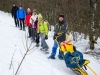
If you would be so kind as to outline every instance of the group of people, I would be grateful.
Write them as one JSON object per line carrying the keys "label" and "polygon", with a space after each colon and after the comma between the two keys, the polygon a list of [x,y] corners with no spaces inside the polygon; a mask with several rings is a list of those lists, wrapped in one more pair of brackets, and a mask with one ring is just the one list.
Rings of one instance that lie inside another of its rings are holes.
{"label": "group of people", "polygon": [[29,27],[28,28],[28,30],[29,36],[27,37],[32,39],[32,42],[36,42],[36,47],[40,46],[39,45],[39,38],[41,38],[41,50],[45,50],[43,51],[48,52],[49,46],[47,44],[45,40],[49,39],[48,38],[48,22],[43,20],[43,15],[42,17],[41,13],[37,14],[37,10],[35,9],[34,8],[32,12],[30,8],[29,9],[28,7],[26,12],[22,7],[23,6],[17,7],[16,4],[13,4],[13,6],[11,10],[12,17],[14,18],[15,26],[20,28],[20,30],[24,30],[25,32],[25,26]]}
{"label": "group of people", "polygon": [[14,18],[15,23],[16,27],[20,27],[20,30],[23,30],[21,29],[25,30],[24,20],[25,20],[26,13],[24,9],[23,9],[21,5],[19,8],[14,4],[13,5],[13,6],[11,10],[12,17]]}
{"label": "group of people", "polygon": [[[28,7],[26,12],[20,5],[19,9],[14,3],[13,5],[12,10],[11,14],[12,12],[12,17],[14,17],[15,25],[16,27],[20,27],[20,30],[23,30],[21,29],[25,30],[25,25],[28,26],[28,31],[29,35],[28,38],[32,38],[32,41],[35,42],[36,42],[36,47],[39,47],[39,40],[41,37],[41,49],[39,50],[43,50],[45,52],[49,52],[49,47],[46,41],[48,38],[48,31],[49,33],[48,26],[48,22],[47,22],[43,20],[43,16],[39,13],[38,15],[36,10],[35,8],[32,12],[30,8],[29,9]],[[59,46],[59,51],[58,58],[62,60],[64,59],[66,64],[67,64],[67,66],[69,65],[68,64],[72,57],[69,57],[73,55],[69,54],[70,53],[68,52],[73,53],[77,50],[75,48],[68,38],[66,37],[67,31],[68,26],[63,14],[60,14],[58,17],[58,21],[55,26],[54,29],[54,37],[53,35],[54,44],[52,48],[52,51],[49,57],[47,58],[51,59],[55,59],[56,54],[58,46]],[[81,64],[83,64],[84,60],[82,58]],[[66,41],[67,39],[67,43],[63,41]],[[70,67],[72,67],[72,66],[68,66]]]}
{"label": "group of people", "polygon": [[[36,47],[40,46],[39,45],[39,38],[41,38],[41,49],[39,50],[43,50],[47,52],[49,51],[49,47],[46,41],[44,41],[48,39],[48,30],[49,32],[48,27],[48,22],[44,21],[43,18],[43,16],[39,13],[38,15],[36,10],[35,8],[32,12],[30,8],[29,9],[28,7],[26,12],[20,5],[19,9],[14,3],[13,5],[12,10],[11,14],[12,12],[12,17],[14,17],[15,25],[16,27],[20,27],[20,30],[23,30],[21,29],[25,30],[25,25],[29,26],[28,27],[28,31],[29,35],[28,37],[33,39],[32,40],[36,42]],[[49,58],[54,59],[55,59],[56,52],[58,47],[58,45],[55,40],[56,38],[56,36],[57,38],[59,34],[63,34],[64,35],[60,37],[59,35],[59,40],[62,40],[60,41],[59,42],[59,43],[63,40],[61,39],[65,40],[65,35],[67,31],[67,23],[65,19],[64,20],[64,16],[65,15],[61,14],[58,16],[59,20],[55,26],[54,35],[53,40],[54,38],[54,47],[53,45],[51,56],[50,54]],[[59,58],[62,59],[63,59],[63,55],[60,51],[59,49]]]}

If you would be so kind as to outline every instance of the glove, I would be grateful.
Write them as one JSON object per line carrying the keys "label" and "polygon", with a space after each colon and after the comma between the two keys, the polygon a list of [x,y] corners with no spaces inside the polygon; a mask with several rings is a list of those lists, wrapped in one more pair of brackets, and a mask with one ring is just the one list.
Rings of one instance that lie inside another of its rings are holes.
{"label": "glove", "polygon": [[54,41],[56,38],[54,34],[53,39]]}
{"label": "glove", "polygon": [[40,33],[37,33],[37,35],[40,35]]}
{"label": "glove", "polygon": [[53,40],[57,39],[56,38],[56,36],[58,36],[56,33],[53,37]]}
{"label": "glove", "polygon": [[46,41],[48,38],[47,34],[45,37]]}
{"label": "glove", "polygon": [[56,36],[58,36],[58,34],[53,35]]}

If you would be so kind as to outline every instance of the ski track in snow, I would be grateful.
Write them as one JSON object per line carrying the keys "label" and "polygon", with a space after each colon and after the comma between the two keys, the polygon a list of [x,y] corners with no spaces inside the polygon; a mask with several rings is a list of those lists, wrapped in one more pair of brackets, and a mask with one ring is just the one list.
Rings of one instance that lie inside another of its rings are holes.
{"label": "ski track in snow", "polygon": [[[1,10],[0,12],[0,75],[13,75],[13,67],[11,67],[10,71],[9,69],[12,57],[13,54],[15,50],[16,50],[16,51],[13,58],[14,74],[18,66],[18,63],[21,61],[22,57],[23,54],[24,56],[25,50],[23,46],[22,40],[23,40],[25,44],[25,31],[22,31],[15,27],[14,22],[11,16],[11,14],[2,12]],[[41,50],[40,52],[39,48],[34,48],[32,53],[26,56],[25,60],[24,61],[21,66],[21,73],[20,71],[19,75],[76,75],[73,71],[66,67],[66,66],[63,60],[59,60],[56,55],[56,59],[55,60],[47,59],[47,57],[51,54],[44,54]],[[93,60],[93,58],[87,55],[84,55],[84,58],[86,58],[90,60],[92,62],[89,65],[96,71],[98,75],[100,75],[99,69],[100,71],[100,64]],[[49,45],[50,49],[49,49],[51,53],[53,42],[51,35],[53,33],[49,33],[49,40],[48,38],[47,42]],[[87,70],[87,71],[89,74],[90,75],[94,75],[90,72],[92,71]],[[28,39],[28,45],[31,41],[31,39]],[[34,47],[35,43],[32,43],[32,47]],[[22,54],[20,53],[22,52]]]}

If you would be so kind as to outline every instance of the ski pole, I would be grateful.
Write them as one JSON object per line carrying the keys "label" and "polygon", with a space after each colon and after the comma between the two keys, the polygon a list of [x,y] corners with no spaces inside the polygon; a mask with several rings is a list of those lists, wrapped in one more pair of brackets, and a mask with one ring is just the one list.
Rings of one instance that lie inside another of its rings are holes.
{"label": "ski pole", "polygon": [[90,66],[86,65],[95,75],[98,75]]}

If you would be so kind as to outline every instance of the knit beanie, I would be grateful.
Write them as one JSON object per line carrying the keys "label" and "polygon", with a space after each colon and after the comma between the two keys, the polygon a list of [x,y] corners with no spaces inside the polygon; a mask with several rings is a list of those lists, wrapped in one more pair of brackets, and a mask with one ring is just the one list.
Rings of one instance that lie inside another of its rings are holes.
{"label": "knit beanie", "polygon": [[27,8],[27,12],[31,12],[31,9],[29,8]]}
{"label": "knit beanie", "polygon": [[65,15],[61,14],[58,16],[64,18],[64,16]]}
{"label": "knit beanie", "polygon": [[36,12],[36,9],[33,9],[33,12]]}
{"label": "knit beanie", "polygon": [[38,15],[38,18],[43,18],[40,12]]}

